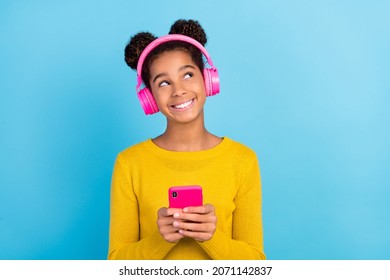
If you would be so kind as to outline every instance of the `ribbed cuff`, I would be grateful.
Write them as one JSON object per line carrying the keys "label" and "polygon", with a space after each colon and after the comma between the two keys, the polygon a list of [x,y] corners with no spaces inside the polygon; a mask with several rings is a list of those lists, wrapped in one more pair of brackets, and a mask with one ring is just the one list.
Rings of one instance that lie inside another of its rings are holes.
{"label": "ribbed cuff", "polygon": [[199,242],[199,244],[207,253],[211,258],[215,260],[218,259],[227,259],[225,250],[227,245],[228,245],[229,239],[224,233],[217,228],[213,236],[210,240],[202,242]]}
{"label": "ribbed cuff", "polygon": [[165,258],[165,257],[168,253],[177,243],[172,243],[168,242],[162,237],[158,231],[157,229],[153,234],[146,238],[145,239],[146,244],[150,244],[149,247],[152,250],[149,252],[150,256],[149,260],[160,260]]}

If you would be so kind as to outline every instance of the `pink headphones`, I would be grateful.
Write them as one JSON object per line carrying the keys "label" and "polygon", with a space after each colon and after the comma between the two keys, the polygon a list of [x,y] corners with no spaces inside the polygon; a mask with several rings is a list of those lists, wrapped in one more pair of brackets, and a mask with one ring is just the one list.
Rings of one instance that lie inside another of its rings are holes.
{"label": "pink headphones", "polygon": [[218,94],[220,90],[220,86],[218,72],[214,66],[211,59],[203,45],[194,39],[190,37],[184,35],[176,34],[172,34],[163,36],[151,42],[145,49],[141,54],[137,66],[137,80],[136,91],[142,107],[146,115],[157,113],[159,110],[151,92],[148,88],[139,89],[142,83],[143,83],[141,75],[142,69],[143,64],[148,54],[157,46],[169,41],[181,41],[189,43],[195,46],[202,52],[211,68],[204,68],[203,72],[203,76],[205,85],[206,92],[206,96],[210,96]]}

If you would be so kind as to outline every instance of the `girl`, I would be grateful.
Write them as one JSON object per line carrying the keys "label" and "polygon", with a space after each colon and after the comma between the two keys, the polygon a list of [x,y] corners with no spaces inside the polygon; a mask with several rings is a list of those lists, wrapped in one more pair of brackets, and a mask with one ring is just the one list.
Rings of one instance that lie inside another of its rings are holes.
{"label": "girl", "polygon": [[[110,234],[108,259],[264,259],[261,208],[261,189],[259,168],[256,155],[251,149],[226,137],[219,137],[210,133],[205,127],[204,116],[204,107],[206,96],[216,94],[219,90],[217,73],[204,67],[202,52],[211,64],[206,51],[202,50],[207,41],[205,32],[198,22],[193,20],[178,20],[172,26],[169,34],[178,34],[186,36],[183,40],[172,39],[173,35],[163,42],[150,33],[142,32],[133,36],[125,49],[125,62],[140,75],[137,87],[143,82],[147,88],[140,91],[141,101],[147,114],[159,111],[166,117],[167,123],[165,132],[159,136],[135,145],[121,152],[117,157],[113,173],[111,192]],[[169,187],[180,185],[200,185],[203,190],[205,205],[181,209],[167,208]]]}

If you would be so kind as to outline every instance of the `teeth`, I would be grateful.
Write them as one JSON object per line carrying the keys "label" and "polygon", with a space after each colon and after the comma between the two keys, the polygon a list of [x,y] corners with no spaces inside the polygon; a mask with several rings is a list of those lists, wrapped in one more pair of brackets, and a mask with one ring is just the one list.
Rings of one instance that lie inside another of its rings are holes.
{"label": "teeth", "polygon": [[178,109],[182,109],[188,107],[192,102],[192,100],[191,100],[187,102],[185,102],[185,103],[173,106],[174,108]]}

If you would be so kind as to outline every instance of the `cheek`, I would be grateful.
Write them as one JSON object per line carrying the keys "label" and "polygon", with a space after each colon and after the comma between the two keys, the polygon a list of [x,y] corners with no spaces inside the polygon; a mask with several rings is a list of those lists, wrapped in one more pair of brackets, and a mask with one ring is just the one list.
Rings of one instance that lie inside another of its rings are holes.
{"label": "cheek", "polygon": [[164,112],[166,110],[167,106],[170,103],[169,98],[170,100],[170,95],[167,91],[160,88],[159,90],[155,91],[152,92],[152,94],[157,105],[157,106],[161,112]]}
{"label": "cheek", "polygon": [[153,94],[153,96],[159,108],[161,104],[165,102],[165,100],[163,96],[164,95],[158,94]]}
{"label": "cheek", "polygon": [[193,86],[194,86],[194,89],[198,92],[203,94],[203,92],[205,96],[206,95],[205,82],[204,84],[203,76],[202,76],[196,80]]}
{"label": "cheek", "polygon": [[153,96],[156,101],[159,100],[164,99],[165,96],[167,96],[167,88],[161,87],[151,87],[152,96]]}
{"label": "cheek", "polygon": [[201,92],[202,96],[206,97],[206,90],[205,85],[203,80],[202,78],[202,83],[199,83],[199,92]]}

